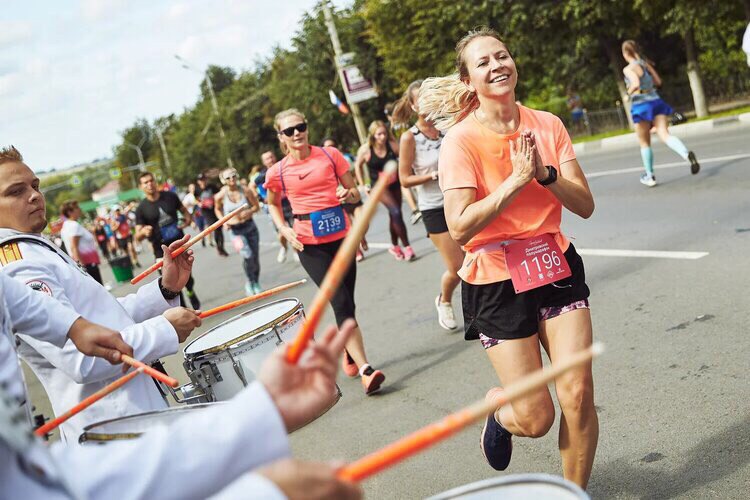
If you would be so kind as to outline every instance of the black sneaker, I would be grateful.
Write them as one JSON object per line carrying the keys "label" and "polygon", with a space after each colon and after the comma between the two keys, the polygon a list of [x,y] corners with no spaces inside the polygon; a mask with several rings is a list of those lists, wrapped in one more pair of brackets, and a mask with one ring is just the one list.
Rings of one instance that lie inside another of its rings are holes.
{"label": "black sneaker", "polygon": [[694,175],[698,173],[700,169],[700,165],[695,155],[691,150],[688,155],[688,159],[690,163],[690,168],[691,174],[693,174]]}
{"label": "black sneaker", "polygon": [[201,303],[197,296],[195,292],[188,291],[187,293],[193,309],[196,310],[200,310]]}
{"label": "black sneaker", "polygon": [[484,457],[492,468],[499,471],[505,470],[508,466],[511,459],[512,451],[512,435],[497,422],[493,414],[488,416],[481,434],[480,444]]}

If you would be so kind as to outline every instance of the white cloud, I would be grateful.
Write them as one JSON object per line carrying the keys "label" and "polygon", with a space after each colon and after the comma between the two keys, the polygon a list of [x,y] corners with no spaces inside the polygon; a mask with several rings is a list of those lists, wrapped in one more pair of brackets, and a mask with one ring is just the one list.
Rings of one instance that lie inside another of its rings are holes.
{"label": "white cloud", "polygon": [[[5,112],[16,119],[0,123],[0,139],[21,147],[30,164],[39,170],[70,165],[109,155],[119,140],[119,133],[140,117],[150,119],[180,112],[196,102],[203,70],[210,64],[230,66],[239,72],[251,66],[257,58],[268,56],[275,43],[287,46],[303,12],[313,7],[317,0],[288,0],[282,5],[276,0],[181,0],[177,2],[155,2],[151,0],[107,1],[81,0],[78,10],[71,11],[54,2],[42,15],[34,15],[32,25],[14,29],[13,36],[0,30],[0,41],[33,39],[31,43],[17,44],[12,51],[0,51],[0,92]],[[172,56],[180,53],[198,72],[187,72]]]}
{"label": "white cloud", "polygon": [[81,0],[81,10],[83,17],[90,21],[99,21],[108,17],[123,9],[126,5],[126,0]]}
{"label": "white cloud", "polygon": [[12,22],[4,21],[0,23],[0,49],[5,49],[28,40],[32,38],[32,30],[30,24],[21,22]]}

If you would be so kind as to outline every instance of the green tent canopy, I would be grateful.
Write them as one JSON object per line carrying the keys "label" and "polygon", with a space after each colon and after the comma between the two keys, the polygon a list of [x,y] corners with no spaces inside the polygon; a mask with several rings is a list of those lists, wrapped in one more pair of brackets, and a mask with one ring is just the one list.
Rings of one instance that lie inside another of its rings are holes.
{"label": "green tent canopy", "polygon": [[95,211],[97,207],[117,204],[120,202],[127,202],[135,200],[140,200],[144,198],[143,192],[139,189],[131,189],[126,191],[117,193],[115,196],[108,197],[99,201],[91,200],[79,203],[79,206],[83,212],[90,212]]}

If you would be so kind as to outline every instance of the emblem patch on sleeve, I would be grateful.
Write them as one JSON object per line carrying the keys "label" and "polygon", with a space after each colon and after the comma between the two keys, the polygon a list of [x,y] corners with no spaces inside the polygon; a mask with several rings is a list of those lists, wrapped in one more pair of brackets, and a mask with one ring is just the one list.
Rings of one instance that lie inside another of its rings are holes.
{"label": "emblem patch on sleeve", "polygon": [[23,259],[18,243],[9,243],[0,247],[0,264],[5,265],[15,261],[21,260]]}
{"label": "emblem patch on sleeve", "polygon": [[26,283],[31,289],[36,291],[41,292],[51,297],[53,296],[51,288],[44,281],[36,279],[37,280],[31,280]]}

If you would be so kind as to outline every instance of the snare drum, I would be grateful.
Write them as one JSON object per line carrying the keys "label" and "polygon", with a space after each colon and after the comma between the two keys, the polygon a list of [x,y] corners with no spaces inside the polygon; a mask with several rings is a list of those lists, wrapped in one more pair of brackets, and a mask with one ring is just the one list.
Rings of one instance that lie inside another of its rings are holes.
{"label": "snare drum", "polygon": [[184,348],[184,367],[192,382],[190,391],[182,390],[183,394],[202,394],[197,400],[203,402],[227,401],[256,379],[256,374],[261,364],[277,346],[285,341],[291,342],[299,331],[304,317],[303,305],[296,299],[283,299],[269,303],[236,316],[211,329]]}
{"label": "snare drum", "polygon": [[135,439],[141,436],[144,432],[158,428],[166,427],[190,412],[199,411],[206,408],[214,406],[214,404],[198,404],[189,406],[174,407],[161,410],[131,415],[99,422],[86,426],[79,439],[79,443],[92,444],[102,444],[114,441]]}
{"label": "snare drum", "polygon": [[480,481],[446,491],[430,498],[427,500],[444,500],[453,499],[476,500],[487,500],[501,498],[505,500],[535,500],[541,498],[555,500],[587,500],[591,498],[577,485],[560,477],[544,474],[519,474]]}

